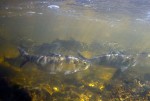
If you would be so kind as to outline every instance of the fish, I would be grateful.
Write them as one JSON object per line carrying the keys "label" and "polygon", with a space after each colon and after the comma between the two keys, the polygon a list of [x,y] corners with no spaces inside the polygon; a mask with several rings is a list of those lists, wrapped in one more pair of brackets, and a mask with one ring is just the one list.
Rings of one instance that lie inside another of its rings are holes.
{"label": "fish", "polygon": [[[88,69],[90,67],[90,63],[84,60],[77,57],[76,57],[69,55],[65,55],[53,53],[51,53],[48,55],[34,55],[30,54],[23,49],[24,48],[18,47],[19,52],[22,58],[23,56],[24,60],[20,65],[20,67],[23,67],[26,63],[30,62],[35,64],[41,69],[50,73],[51,74],[55,74],[59,72],[61,72],[65,74],[65,75],[74,73]],[[69,68],[66,68],[67,67]]]}
{"label": "fish", "polygon": [[107,54],[103,54],[98,56],[95,56],[89,59],[84,57],[81,53],[82,52],[78,52],[78,56],[82,59],[89,62],[90,63],[92,64],[90,65],[101,65],[114,67],[118,69],[119,69],[119,71],[123,72],[129,68],[130,67],[134,67],[136,64],[137,63],[136,58],[135,58],[131,55],[126,55],[120,52],[112,52]]}

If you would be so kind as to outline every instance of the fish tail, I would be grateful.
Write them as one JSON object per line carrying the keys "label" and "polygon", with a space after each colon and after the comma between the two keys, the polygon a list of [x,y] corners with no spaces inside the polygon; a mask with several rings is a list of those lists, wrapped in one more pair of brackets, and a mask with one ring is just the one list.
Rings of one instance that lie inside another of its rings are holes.
{"label": "fish tail", "polygon": [[19,47],[18,48],[20,55],[20,56],[24,57],[24,58],[21,64],[20,63],[20,67],[22,67],[28,62],[29,62],[28,58],[27,58],[29,54],[23,49],[23,48]]}

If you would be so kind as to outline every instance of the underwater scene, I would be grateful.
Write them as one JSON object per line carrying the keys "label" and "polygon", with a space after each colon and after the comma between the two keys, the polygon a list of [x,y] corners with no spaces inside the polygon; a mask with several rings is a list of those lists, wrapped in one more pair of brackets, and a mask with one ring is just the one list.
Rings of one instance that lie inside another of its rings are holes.
{"label": "underwater scene", "polygon": [[0,3],[0,101],[150,101],[150,0],[1,0]]}

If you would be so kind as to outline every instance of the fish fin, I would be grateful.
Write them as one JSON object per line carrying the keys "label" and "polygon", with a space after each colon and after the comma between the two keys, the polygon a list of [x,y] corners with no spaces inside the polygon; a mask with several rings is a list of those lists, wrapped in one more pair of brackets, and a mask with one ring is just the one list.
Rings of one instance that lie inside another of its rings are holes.
{"label": "fish fin", "polygon": [[84,60],[87,60],[87,58],[86,58],[82,55],[80,51],[77,52],[77,53],[80,58]]}
{"label": "fish fin", "polygon": [[28,54],[23,48],[19,47],[18,48],[21,58],[22,56],[24,59],[20,65],[20,67],[23,67],[29,60],[27,58]]}
{"label": "fish fin", "polygon": [[21,56],[25,56],[29,54],[23,49],[24,48],[18,47],[18,48],[19,52]]}
{"label": "fish fin", "polygon": [[123,71],[122,73],[120,69],[117,69],[115,73],[114,74],[111,79],[114,79],[122,77],[120,76],[123,75]]}
{"label": "fish fin", "polygon": [[131,67],[135,67],[136,66],[138,62],[135,60],[131,66]]}
{"label": "fish fin", "polygon": [[27,59],[23,61],[20,65],[20,67],[22,67],[29,61]]}

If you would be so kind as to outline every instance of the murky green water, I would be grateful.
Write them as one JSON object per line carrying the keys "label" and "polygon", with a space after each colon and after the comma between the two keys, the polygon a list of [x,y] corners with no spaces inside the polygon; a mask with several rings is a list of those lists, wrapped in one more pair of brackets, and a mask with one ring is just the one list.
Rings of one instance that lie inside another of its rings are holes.
{"label": "murky green water", "polygon": [[[145,61],[141,61],[139,65],[124,73],[121,77],[115,78],[116,69],[110,67],[106,68],[108,66],[100,66],[81,72],[65,76],[61,74],[51,75],[42,71],[34,64],[26,64],[23,69],[19,67],[20,60],[10,61],[6,61],[5,58],[11,59],[16,58],[19,54],[17,47],[21,45],[28,49],[30,54],[45,53],[51,50],[41,50],[41,48],[35,48],[35,46],[39,47],[43,44],[49,44],[57,39],[62,40],[74,40],[77,42],[84,43],[81,51],[86,57],[90,57],[106,53],[111,49],[120,50],[125,50],[130,53],[135,54],[142,52],[150,52],[150,13],[149,8],[150,2],[147,0],[125,0],[127,1],[119,0],[65,0],[33,1],[19,1],[15,0],[13,1],[2,1],[0,4],[0,65],[0,76],[7,81],[11,82],[10,85],[16,85],[25,90],[33,101],[80,101],[124,101],[129,100],[146,101],[150,100],[150,85],[149,81],[150,69],[149,59]],[[62,54],[72,55],[76,56],[77,47],[73,46],[72,50],[54,50],[51,52],[58,52]],[[91,48],[84,47],[95,42],[104,46],[100,47],[94,46]],[[5,99],[5,95],[0,95],[0,100]],[[15,97],[8,99],[15,100]],[[146,86],[143,85],[147,81]],[[14,91],[14,96],[16,96]]]}

